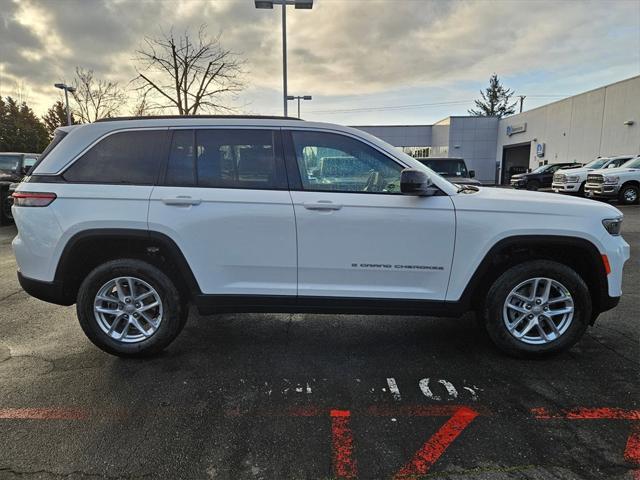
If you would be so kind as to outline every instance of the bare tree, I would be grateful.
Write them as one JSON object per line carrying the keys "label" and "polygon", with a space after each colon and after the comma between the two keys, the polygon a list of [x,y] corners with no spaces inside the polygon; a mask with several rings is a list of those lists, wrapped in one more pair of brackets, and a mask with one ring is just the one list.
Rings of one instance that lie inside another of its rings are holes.
{"label": "bare tree", "polygon": [[222,110],[229,111],[233,109],[223,103],[222,97],[227,94],[235,94],[243,89],[242,77],[244,63],[237,54],[223,48],[220,43],[220,35],[212,39],[207,36],[204,25],[199,28],[197,38],[192,38],[188,31],[176,39],[172,31],[158,38],[145,38],[145,47],[137,52],[139,65],[136,69],[138,75],[133,81],[138,84],[137,90],[150,95],[150,109],[176,108],[180,115],[196,115],[200,110],[218,111]]}
{"label": "bare tree", "polygon": [[74,113],[81,123],[93,122],[101,118],[105,118],[112,117],[118,114],[122,106],[127,100],[125,93],[118,83],[102,79],[96,79],[93,70],[85,70],[80,67],[76,67],[76,77],[73,84],[76,90],[72,94],[76,104],[75,108],[73,109]]}
{"label": "bare tree", "polygon": [[141,91],[143,92],[139,92],[138,96],[133,106],[130,111],[132,116],[138,117],[151,115],[153,110],[158,110],[151,107],[149,100],[147,92]]}

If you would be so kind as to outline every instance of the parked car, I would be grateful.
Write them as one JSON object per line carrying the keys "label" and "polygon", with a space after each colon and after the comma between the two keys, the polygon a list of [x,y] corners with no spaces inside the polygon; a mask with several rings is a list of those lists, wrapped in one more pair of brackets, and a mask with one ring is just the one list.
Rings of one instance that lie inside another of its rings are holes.
{"label": "parked car", "polygon": [[13,218],[11,210],[12,202],[10,194],[10,187],[12,183],[20,181],[37,162],[39,155],[31,153],[0,152],[0,225],[5,225],[11,222]]}
{"label": "parked car", "polygon": [[556,172],[553,177],[552,190],[556,193],[560,193],[584,195],[584,186],[585,188],[588,173],[595,170],[602,169],[617,168],[632,158],[632,154],[627,156],[601,157],[596,159],[582,167],[565,169],[561,169]]}
{"label": "parked car", "polygon": [[576,168],[582,166],[582,164],[573,162],[575,163],[559,163],[543,165],[528,173],[513,175],[510,180],[510,183],[513,188],[530,190],[535,191],[544,188],[550,188],[552,185],[553,175],[557,170],[565,168]]}
{"label": "parked car", "polygon": [[640,155],[625,163],[620,167],[611,169],[597,170],[589,173],[587,177],[587,182],[585,186],[585,196],[591,198],[608,200],[613,199],[617,199],[619,203],[627,205],[632,204],[638,204],[640,197]]}
{"label": "parked car", "polygon": [[[613,206],[582,199],[455,184],[394,147],[362,131],[344,126],[273,117],[149,117],[106,120],[58,129],[59,143],[43,155],[33,172],[20,183],[14,195],[14,212],[18,233],[12,244],[17,261],[19,282],[27,293],[51,303],[75,306],[82,329],[95,345],[117,356],[151,355],[168,346],[183,328],[191,304],[203,313],[232,312],[299,312],[436,315],[457,317],[470,310],[483,319],[491,340],[504,351],[517,356],[538,356],[566,350],[578,340],[601,313],[616,306],[621,295],[622,270],[630,248],[620,235],[623,214]],[[318,173],[318,160],[327,153],[344,158],[347,166]],[[376,181],[342,186],[330,181],[366,172]]]}
{"label": "parked car", "polygon": [[475,170],[468,170],[464,159],[453,157],[425,157],[423,158],[417,158],[418,161],[448,180],[455,184],[463,185],[481,185],[481,182],[475,179]]}

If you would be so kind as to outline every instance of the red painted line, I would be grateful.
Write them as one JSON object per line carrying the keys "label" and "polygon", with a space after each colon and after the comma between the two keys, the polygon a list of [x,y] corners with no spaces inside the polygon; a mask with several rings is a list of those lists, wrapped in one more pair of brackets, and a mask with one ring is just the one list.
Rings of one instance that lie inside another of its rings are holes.
{"label": "red painted line", "polygon": [[341,479],[353,479],[357,477],[357,464],[353,455],[354,449],[353,436],[349,425],[350,415],[350,411],[346,410],[331,410],[330,413],[331,420],[332,446],[334,471],[336,476]]}
{"label": "red painted line", "polygon": [[[636,423],[632,426],[632,430],[628,438],[625,450],[624,455],[625,460],[636,465],[636,466],[640,467],[640,423]],[[634,473],[640,473],[640,470],[639,470]]]}
{"label": "red painted line", "polygon": [[67,408],[59,407],[57,408],[0,408],[0,419],[21,419],[44,420],[85,420],[89,418],[89,413],[85,410],[77,408]]}
{"label": "red painted line", "polygon": [[400,470],[394,477],[394,479],[402,479],[413,478],[427,474],[429,470],[438,460],[452,443],[468,426],[478,415],[476,411],[463,406],[433,435],[432,435],[416,453],[410,462],[403,466]]}
{"label": "red painted line", "polygon": [[640,410],[629,410],[618,408],[585,408],[579,407],[571,410],[562,410],[554,412],[544,408],[532,408],[531,412],[538,420],[547,419],[566,419],[575,420],[594,419],[598,420],[602,419],[617,420],[640,420]]}

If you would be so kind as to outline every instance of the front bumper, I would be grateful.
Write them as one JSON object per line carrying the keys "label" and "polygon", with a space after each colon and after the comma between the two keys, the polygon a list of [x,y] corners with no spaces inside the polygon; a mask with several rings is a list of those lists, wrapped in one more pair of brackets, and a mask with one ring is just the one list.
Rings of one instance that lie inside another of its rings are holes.
{"label": "front bumper", "polygon": [[510,184],[512,188],[521,189],[526,188],[526,180],[512,180],[511,179]]}
{"label": "front bumper", "polygon": [[591,184],[587,183],[584,190],[585,192],[585,196],[591,198],[616,198],[620,189],[620,185],[595,184]]}
{"label": "front bumper", "polygon": [[552,183],[552,188],[553,192],[558,193],[578,193],[580,189],[580,183],[556,183]]}

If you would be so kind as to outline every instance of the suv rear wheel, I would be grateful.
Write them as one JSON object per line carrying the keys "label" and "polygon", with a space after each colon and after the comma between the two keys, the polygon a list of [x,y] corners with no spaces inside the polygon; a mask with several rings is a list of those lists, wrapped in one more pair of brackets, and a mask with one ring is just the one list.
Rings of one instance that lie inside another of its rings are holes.
{"label": "suv rear wheel", "polygon": [[533,357],[557,353],[568,349],[579,340],[588,327],[592,307],[588,287],[579,275],[572,269],[565,265],[549,260],[533,260],[513,267],[505,272],[494,282],[487,295],[485,324],[489,335],[495,344],[506,353],[521,357]]}
{"label": "suv rear wheel", "polygon": [[81,327],[90,340],[101,349],[111,354],[128,357],[152,355],[159,352],[172,342],[182,329],[186,321],[187,311],[173,282],[159,269],[143,261],[132,259],[119,259],[102,264],[89,273],[80,287],[77,299],[77,313]]}

